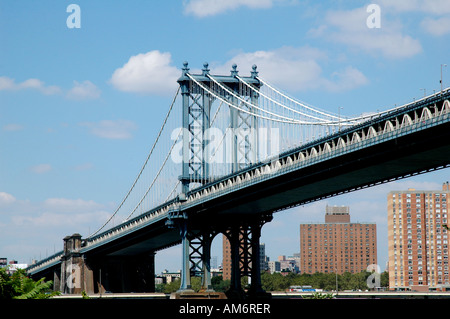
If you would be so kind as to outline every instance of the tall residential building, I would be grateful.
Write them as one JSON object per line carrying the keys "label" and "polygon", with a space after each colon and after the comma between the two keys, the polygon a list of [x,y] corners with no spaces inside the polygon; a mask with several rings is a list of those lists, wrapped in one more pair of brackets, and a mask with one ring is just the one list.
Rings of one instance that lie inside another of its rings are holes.
{"label": "tall residential building", "polygon": [[376,223],[350,223],[349,207],[345,206],[327,206],[325,218],[325,223],[312,223],[300,225],[300,252],[301,256],[300,267],[300,272],[312,274],[317,272],[342,274],[346,272],[357,273],[366,270],[369,265],[373,264],[377,264],[377,250],[376,227]]}
{"label": "tall residential building", "polygon": [[438,289],[449,284],[448,245],[448,233],[444,226],[448,226],[447,205],[450,199],[449,182],[443,184],[442,191],[423,191],[411,189],[407,191],[393,191],[388,194],[388,240],[389,268],[389,285],[391,290],[408,290],[427,291],[431,289]]}
{"label": "tall residential building", "polygon": [[222,235],[223,239],[222,240],[223,247],[222,251],[223,257],[222,263],[223,271],[223,280],[230,280],[231,278],[231,247],[230,243],[225,235]]}

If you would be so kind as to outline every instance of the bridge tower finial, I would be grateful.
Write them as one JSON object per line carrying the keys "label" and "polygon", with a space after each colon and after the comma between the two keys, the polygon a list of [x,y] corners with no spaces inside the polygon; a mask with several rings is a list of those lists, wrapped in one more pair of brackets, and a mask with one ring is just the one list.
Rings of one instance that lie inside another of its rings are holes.
{"label": "bridge tower finial", "polygon": [[257,67],[255,63],[252,67],[251,76],[252,78],[256,78],[258,75]]}
{"label": "bridge tower finial", "polygon": [[203,64],[204,68],[202,70],[202,75],[205,76],[208,74],[209,74],[210,69],[208,68],[209,64],[206,62]]}
{"label": "bridge tower finial", "polygon": [[237,64],[234,64],[232,65],[231,76],[233,76],[233,77],[238,75],[237,66]]}
{"label": "bridge tower finial", "polygon": [[188,62],[186,61],[183,62],[182,75],[185,76],[187,75],[185,74],[189,71]]}

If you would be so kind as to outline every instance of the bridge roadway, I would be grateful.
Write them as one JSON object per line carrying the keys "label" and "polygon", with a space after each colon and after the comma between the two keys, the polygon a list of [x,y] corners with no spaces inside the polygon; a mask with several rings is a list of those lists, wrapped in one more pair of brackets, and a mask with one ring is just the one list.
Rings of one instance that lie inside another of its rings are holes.
{"label": "bridge roadway", "polygon": [[[233,219],[240,219],[248,217],[270,215],[275,212],[355,190],[447,167],[450,163],[450,91],[433,95],[341,131],[286,152],[266,163],[259,163],[189,192],[183,200],[178,198],[93,237],[83,240],[77,251],[86,258],[97,259],[125,256],[131,257],[151,253],[181,243],[181,238],[179,229],[167,227],[167,222],[181,216],[188,216],[193,231],[206,227],[217,227]],[[31,275],[39,277],[57,267],[61,263],[62,251],[29,267],[28,271]]]}

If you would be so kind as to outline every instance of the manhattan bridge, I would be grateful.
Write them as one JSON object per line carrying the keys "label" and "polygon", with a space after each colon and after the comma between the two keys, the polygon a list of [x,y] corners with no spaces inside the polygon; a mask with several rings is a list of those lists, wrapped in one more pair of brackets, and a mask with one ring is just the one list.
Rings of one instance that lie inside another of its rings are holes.
{"label": "manhattan bridge", "polygon": [[[231,286],[228,297],[239,297],[265,295],[260,283],[259,240],[263,225],[272,220],[274,213],[296,206],[391,181],[448,167],[450,163],[450,91],[446,89],[410,103],[383,111],[352,117],[319,109],[290,96],[263,79],[254,65],[248,75],[242,75],[234,64],[229,75],[213,75],[205,62],[200,74],[193,74],[185,61],[178,81],[179,85],[156,137],[142,166],[120,203],[110,217],[92,233],[84,238],[78,233],[65,237],[63,250],[28,267],[27,271],[33,277],[54,280],[54,289],[67,293],[112,291],[117,292],[154,292],[154,258],[158,251],[182,243],[182,273],[180,293],[191,292],[191,276],[202,276],[202,292],[212,292],[210,265],[211,242],[217,234],[223,233],[231,244]],[[243,276],[251,277],[250,289],[245,294],[240,284]]]}

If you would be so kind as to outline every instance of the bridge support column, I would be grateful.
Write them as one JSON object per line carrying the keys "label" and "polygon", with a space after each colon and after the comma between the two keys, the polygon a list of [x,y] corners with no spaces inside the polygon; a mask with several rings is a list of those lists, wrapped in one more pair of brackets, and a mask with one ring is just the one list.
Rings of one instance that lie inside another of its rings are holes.
{"label": "bridge support column", "polygon": [[213,237],[209,234],[205,234],[203,235],[202,246],[202,286],[201,291],[204,292],[214,292],[212,285],[211,278],[211,246]]}
{"label": "bridge support column", "polygon": [[215,293],[211,281],[211,267],[210,265],[212,241],[218,231],[209,226],[202,226],[192,230],[193,226],[185,214],[181,212],[173,212],[166,223],[169,228],[178,227],[181,236],[182,244],[182,268],[180,289],[177,291],[176,295],[181,298],[191,298],[196,295],[191,286],[191,276],[202,276],[202,285],[197,296],[208,296],[208,298],[221,298],[224,293]]}
{"label": "bridge support column", "polygon": [[186,80],[180,83],[182,99],[182,124],[183,128],[182,137],[183,148],[182,149],[182,175],[180,179],[182,184],[181,197],[184,200],[186,195],[189,190],[189,169],[190,171],[189,164],[190,149],[189,142],[190,144],[189,127],[189,111],[190,101],[189,82],[186,74],[189,70],[186,62],[183,69],[183,77],[186,77]]}
{"label": "bridge support column", "polygon": [[71,236],[64,237],[64,255],[61,261],[61,275],[59,278],[59,287],[61,292],[67,294],[78,294],[85,290],[87,293],[93,292],[93,275],[92,271],[85,262],[84,257],[79,251],[81,247],[81,234],[74,234]]}
{"label": "bridge support column", "polygon": [[230,242],[231,254],[231,272],[230,289],[225,293],[229,299],[244,299],[245,295],[241,285],[241,279],[240,256],[240,249],[241,247],[240,242],[241,232],[239,226],[233,226],[226,232],[226,236]]}
{"label": "bridge support column", "polygon": [[204,293],[205,292],[207,293],[214,292],[212,285],[211,278],[211,268],[210,264],[211,256],[211,247],[212,241],[216,233],[210,229],[206,230],[203,230],[198,233],[196,237],[192,238],[190,242],[190,252],[189,256],[190,266],[190,272],[191,276],[202,276],[202,284],[200,292]]}
{"label": "bridge support column", "polygon": [[[261,280],[260,257],[260,243],[261,229],[264,224],[272,219],[272,215],[267,215],[252,221],[242,222],[229,227],[225,234],[230,243],[231,249],[231,278],[230,289],[226,292],[228,299],[262,298],[271,296],[262,289]],[[246,295],[242,287],[241,280],[245,276],[249,276],[251,280],[249,289]]]}
{"label": "bridge support column", "polygon": [[191,281],[190,276],[191,278],[190,263],[190,241],[188,237],[187,221],[185,220],[179,224],[181,237],[182,237],[182,262],[181,279],[181,283],[180,288],[178,291],[179,293],[186,292],[193,292],[191,285]]}
{"label": "bridge support column", "polygon": [[59,291],[61,286],[61,268],[59,267],[53,271],[53,290],[55,291]]}
{"label": "bridge support column", "polygon": [[248,293],[249,297],[265,297],[267,296],[266,292],[262,289],[261,278],[261,271],[260,262],[261,258],[260,249],[260,244],[261,230],[262,224],[258,222],[252,225],[251,226],[252,235],[251,242],[251,250],[252,248],[251,261],[252,266],[251,269],[251,284]]}

